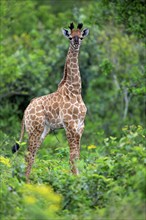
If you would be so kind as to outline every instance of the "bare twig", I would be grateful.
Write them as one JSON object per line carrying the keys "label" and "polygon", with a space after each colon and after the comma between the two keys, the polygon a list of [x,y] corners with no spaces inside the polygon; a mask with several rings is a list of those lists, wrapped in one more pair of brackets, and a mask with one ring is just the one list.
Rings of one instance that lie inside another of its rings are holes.
{"label": "bare twig", "polygon": [[124,99],[125,105],[123,116],[123,120],[125,120],[127,116],[128,112],[129,104],[131,97],[131,95],[128,95],[128,88],[125,88],[125,86],[123,91],[124,95]]}

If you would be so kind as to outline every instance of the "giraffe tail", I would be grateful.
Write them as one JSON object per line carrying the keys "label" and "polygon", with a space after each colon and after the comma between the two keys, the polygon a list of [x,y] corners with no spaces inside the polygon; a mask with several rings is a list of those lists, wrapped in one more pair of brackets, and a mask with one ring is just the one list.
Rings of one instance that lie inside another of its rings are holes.
{"label": "giraffe tail", "polygon": [[13,144],[12,151],[12,153],[14,153],[18,151],[20,147],[19,143],[21,143],[24,135],[25,127],[24,121],[24,117],[23,116],[21,127],[21,132],[19,142],[16,142],[14,146]]}

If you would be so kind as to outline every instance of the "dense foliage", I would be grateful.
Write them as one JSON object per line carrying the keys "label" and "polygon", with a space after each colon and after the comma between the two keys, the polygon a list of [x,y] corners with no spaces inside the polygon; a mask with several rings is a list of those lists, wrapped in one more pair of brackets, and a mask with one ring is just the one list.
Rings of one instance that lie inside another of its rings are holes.
{"label": "dense foliage", "polygon": [[[145,113],[144,109],[145,83],[144,67],[145,61],[144,40],[145,24],[144,13],[145,5],[143,0],[123,1],[69,0],[40,0],[1,0],[0,14],[1,24],[1,45],[0,98],[1,102],[0,109],[0,135],[1,155],[0,159],[1,171],[1,219],[63,219],[85,220],[100,219],[144,220],[145,216],[145,171],[144,166],[145,162]],[[79,61],[82,78],[82,93],[88,110],[85,129],[82,140],[81,149],[81,160],[77,165],[81,172],[77,178],[70,174],[68,161],[69,155],[69,150],[64,131],[57,131],[56,135],[52,134],[47,137],[39,151],[33,168],[30,186],[25,183],[24,171],[25,167],[24,159],[26,146],[25,139],[17,155],[11,155],[11,147],[20,134],[20,124],[24,110],[32,98],[53,92],[62,78],[64,64],[69,42],[62,36],[61,28],[67,28],[72,20],[76,23],[83,22],[90,30],[89,36],[85,39],[81,48]]]}
{"label": "dense foliage", "polygon": [[2,175],[1,186],[1,219],[59,219],[65,220],[70,219],[80,220],[107,219],[112,220],[116,219],[131,220],[145,220],[145,196],[146,190],[145,183],[146,169],[143,167],[146,162],[146,155],[144,146],[145,140],[145,130],[140,126],[131,126],[130,128],[124,127],[122,136],[119,140],[115,137],[104,138],[102,133],[99,146],[93,145],[82,145],[82,154],[81,159],[77,165],[81,172],[79,176],[73,176],[70,172],[68,163],[69,151],[66,146],[67,144],[63,138],[59,137],[59,143],[54,136],[47,137],[44,144],[43,148],[39,150],[32,172],[31,179],[31,184],[25,184],[24,170],[25,166],[24,159],[24,147],[27,143],[22,143],[21,149],[18,155],[12,156],[9,150],[10,141],[5,141],[5,146],[8,150],[4,149],[0,161]]}

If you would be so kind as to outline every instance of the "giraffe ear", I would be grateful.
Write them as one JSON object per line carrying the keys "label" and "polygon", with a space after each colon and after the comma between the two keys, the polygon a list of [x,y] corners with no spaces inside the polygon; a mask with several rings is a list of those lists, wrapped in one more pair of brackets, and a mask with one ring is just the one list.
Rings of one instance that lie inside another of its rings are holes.
{"label": "giraffe ear", "polygon": [[70,35],[68,30],[66,29],[62,29],[62,32],[64,36],[68,38],[69,36]]}
{"label": "giraffe ear", "polygon": [[89,34],[89,29],[87,28],[82,31],[82,36],[85,37]]}

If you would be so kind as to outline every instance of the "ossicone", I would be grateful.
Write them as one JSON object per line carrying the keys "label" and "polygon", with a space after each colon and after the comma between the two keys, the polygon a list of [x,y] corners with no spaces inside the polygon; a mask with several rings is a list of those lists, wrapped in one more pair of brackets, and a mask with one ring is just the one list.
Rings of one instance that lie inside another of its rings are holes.
{"label": "ossicone", "polygon": [[78,29],[82,29],[83,25],[82,23],[79,23],[77,27]]}
{"label": "ossicone", "polygon": [[72,30],[74,29],[74,24],[72,23],[74,22],[70,23],[69,29]]}

